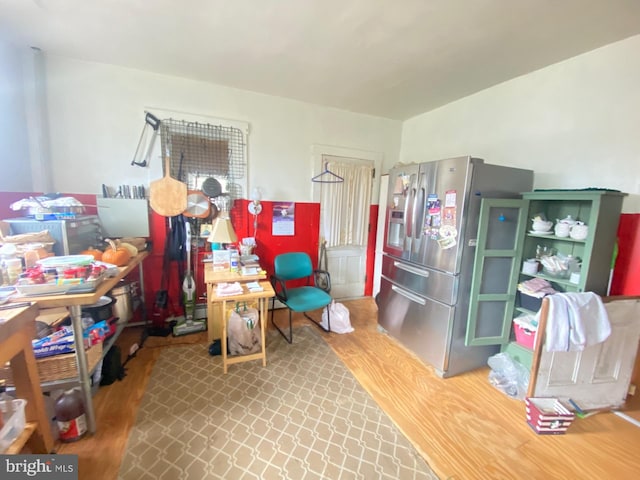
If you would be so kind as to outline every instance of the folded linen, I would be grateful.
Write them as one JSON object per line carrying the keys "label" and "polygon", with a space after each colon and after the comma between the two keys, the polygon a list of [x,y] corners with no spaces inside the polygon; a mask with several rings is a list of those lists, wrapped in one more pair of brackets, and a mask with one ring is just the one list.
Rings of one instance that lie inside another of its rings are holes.
{"label": "folded linen", "polygon": [[242,287],[238,281],[233,283],[221,283],[217,285],[216,292],[217,296],[227,296],[238,295],[243,293]]}
{"label": "folded linen", "polygon": [[536,298],[541,298],[547,295],[554,294],[557,292],[548,281],[544,279],[540,278],[534,278],[529,280],[522,282],[518,285],[518,290],[523,293]]}

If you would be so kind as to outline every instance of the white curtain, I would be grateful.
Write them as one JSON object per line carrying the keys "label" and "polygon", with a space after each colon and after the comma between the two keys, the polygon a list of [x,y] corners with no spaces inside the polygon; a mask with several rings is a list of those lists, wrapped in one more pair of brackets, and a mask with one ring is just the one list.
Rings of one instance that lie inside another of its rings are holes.
{"label": "white curtain", "polygon": [[326,168],[344,179],[342,183],[321,183],[321,231],[328,247],[359,245],[366,245],[368,233],[368,210],[370,202],[372,185],[372,167],[367,165],[360,165],[353,163],[343,163],[336,161],[330,161],[326,163]]}

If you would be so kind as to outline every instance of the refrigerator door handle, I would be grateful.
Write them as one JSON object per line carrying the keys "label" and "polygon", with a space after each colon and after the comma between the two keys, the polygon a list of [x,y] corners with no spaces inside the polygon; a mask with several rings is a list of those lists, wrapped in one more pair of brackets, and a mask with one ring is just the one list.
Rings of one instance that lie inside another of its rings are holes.
{"label": "refrigerator door handle", "polygon": [[418,303],[423,306],[426,305],[426,300],[403,289],[395,285],[392,285],[392,290],[401,295],[416,303]]}
{"label": "refrigerator door handle", "polygon": [[418,239],[421,234],[424,221],[424,212],[425,202],[424,198],[425,194],[425,189],[422,185],[421,178],[424,177],[424,172],[416,178],[416,192],[414,198],[412,212],[412,220],[413,224],[412,229],[414,238]]}
{"label": "refrigerator door handle", "polygon": [[413,223],[414,207],[416,192],[416,179],[414,175],[412,175],[411,184],[410,182],[409,192],[406,199],[405,206],[405,217],[404,221],[405,227],[405,237],[409,238],[413,237]]}
{"label": "refrigerator door handle", "polygon": [[394,261],[394,267],[422,277],[427,278],[429,277],[429,272],[425,270],[413,267],[403,263],[396,261]]}

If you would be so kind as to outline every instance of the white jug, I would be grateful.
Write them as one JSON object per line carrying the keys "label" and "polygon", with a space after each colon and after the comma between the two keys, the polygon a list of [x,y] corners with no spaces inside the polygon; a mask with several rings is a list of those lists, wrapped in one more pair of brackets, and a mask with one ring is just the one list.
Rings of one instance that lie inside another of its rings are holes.
{"label": "white jug", "polygon": [[564,238],[564,237],[569,237],[572,226],[568,223],[564,223],[566,222],[559,221],[555,226],[554,231],[556,236]]}

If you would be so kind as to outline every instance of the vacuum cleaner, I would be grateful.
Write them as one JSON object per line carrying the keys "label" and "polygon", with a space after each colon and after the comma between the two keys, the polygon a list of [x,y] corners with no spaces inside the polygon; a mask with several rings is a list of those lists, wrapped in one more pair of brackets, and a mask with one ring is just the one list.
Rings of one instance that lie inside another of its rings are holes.
{"label": "vacuum cleaner", "polygon": [[187,260],[187,270],[184,277],[182,285],[183,294],[184,318],[176,318],[177,322],[173,328],[173,336],[179,336],[204,331],[207,327],[205,319],[195,319],[196,293],[196,283],[191,268],[191,231],[189,222],[185,222],[186,244],[185,249]]}

